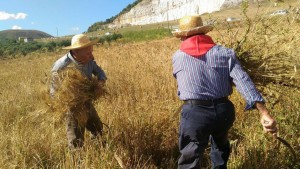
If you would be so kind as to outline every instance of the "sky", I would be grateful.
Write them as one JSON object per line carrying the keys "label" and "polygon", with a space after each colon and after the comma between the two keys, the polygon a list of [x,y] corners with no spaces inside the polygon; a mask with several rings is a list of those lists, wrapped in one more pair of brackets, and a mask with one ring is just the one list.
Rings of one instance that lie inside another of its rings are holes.
{"label": "sky", "polygon": [[45,32],[53,36],[61,36],[72,35],[85,32],[88,28],[90,26],[96,22],[103,21],[116,15],[124,9],[128,5],[136,1],[134,0],[0,0],[0,31],[5,30],[12,29],[33,30],[37,30]]}

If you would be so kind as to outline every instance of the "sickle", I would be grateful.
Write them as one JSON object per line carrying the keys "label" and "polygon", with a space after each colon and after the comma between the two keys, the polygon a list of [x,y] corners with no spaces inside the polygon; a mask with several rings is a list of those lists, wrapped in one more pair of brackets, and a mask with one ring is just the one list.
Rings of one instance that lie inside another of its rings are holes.
{"label": "sickle", "polygon": [[293,156],[293,165],[292,163],[293,167],[294,167],[296,163],[297,159],[296,153],[295,152],[291,145],[285,140],[284,139],[280,137],[276,137],[277,141],[278,140],[286,146],[291,152]]}

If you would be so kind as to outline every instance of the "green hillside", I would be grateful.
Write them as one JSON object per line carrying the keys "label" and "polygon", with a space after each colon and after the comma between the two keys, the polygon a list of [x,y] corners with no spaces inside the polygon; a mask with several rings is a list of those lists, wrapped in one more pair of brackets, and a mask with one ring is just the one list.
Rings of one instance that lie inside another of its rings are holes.
{"label": "green hillside", "polygon": [[3,39],[13,39],[11,40],[18,39],[20,37],[24,37],[36,39],[43,38],[47,38],[52,37],[52,36],[44,32],[36,30],[3,30],[5,31],[0,31],[0,40]]}

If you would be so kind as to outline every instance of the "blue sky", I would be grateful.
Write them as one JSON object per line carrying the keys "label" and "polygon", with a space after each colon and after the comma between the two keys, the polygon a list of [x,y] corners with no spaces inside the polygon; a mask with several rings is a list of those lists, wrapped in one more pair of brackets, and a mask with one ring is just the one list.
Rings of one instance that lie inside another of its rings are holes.
{"label": "blue sky", "polygon": [[86,31],[94,22],[103,21],[116,15],[128,5],[136,1],[134,0],[0,0],[0,31],[10,29],[40,30],[54,36],[61,36],[77,34]]}

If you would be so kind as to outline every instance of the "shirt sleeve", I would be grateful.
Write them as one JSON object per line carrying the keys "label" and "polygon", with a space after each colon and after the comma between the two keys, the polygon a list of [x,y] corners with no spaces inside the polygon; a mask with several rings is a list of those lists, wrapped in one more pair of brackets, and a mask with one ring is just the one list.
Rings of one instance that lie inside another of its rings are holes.
{"label": "shirt sleeve", "polygon": [[180,50],[178,50],[173,54],[172,63],[173,67],[173,71],[172,73],[174,78],[177,79],[177,73],[181,71],[182,71],[182,69],[180,65],[180,59],[179,61],[180,57]]}
{"label": "shirt sleeve", "polygon": [[50,96],[53,98],[55,94],[55,93],[60,85],[61,80],[60,79],[57,71],[53,71],[55,72],[51,72],[50,87]]}
{"label": "shirt sleeve", "polygon": [[230,76],[232,79],[238,91],[239,91],[246,101],[246,106],[245,110],[249,110],[254,108],[255,102],[265,102],[263,98],[256,88],[253,82],[249,76],[243,69],[241,65],[236,56],[235,52],[232,49],[230,56],[231,56],[229,60]]}
{"label": "shirt sleeve", "polygon": [[105,73],[101,67],[97,65],[97,64],[94,60],[93,62],[93,73],[96,77],[97,75],[98,80],[107,80],[106,74]]}
{"label": "shirt sleeve", "polygon": [[61,83],[61,80],[59,76],[59,71],[63,70],[71,62],[69,58],[65,55],[54,63],[51,70],[50,81],[50,95],[53,99],[55,93],[59,87]]}

